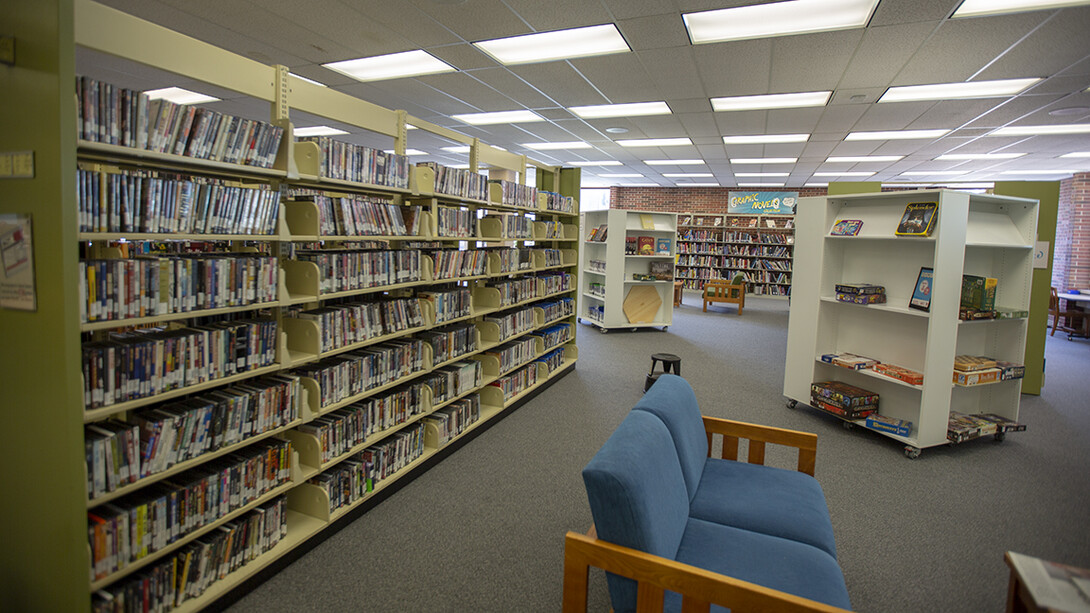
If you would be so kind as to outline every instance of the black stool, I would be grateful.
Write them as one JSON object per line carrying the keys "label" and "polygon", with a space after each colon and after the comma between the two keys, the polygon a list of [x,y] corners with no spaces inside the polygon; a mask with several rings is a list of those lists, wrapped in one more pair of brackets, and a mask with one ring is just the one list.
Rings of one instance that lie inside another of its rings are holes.
{"label": "black stool", "polygon": [[[681,360],[679,356],[668,353],[657,353],[651,355],[652,363],[651,370],[646,377],[644,391],[645,392],[652,386],[661,374],[670,373],[680,376]],[[660,372],[655,372],[656,365],[661,363],[663,370]]]}

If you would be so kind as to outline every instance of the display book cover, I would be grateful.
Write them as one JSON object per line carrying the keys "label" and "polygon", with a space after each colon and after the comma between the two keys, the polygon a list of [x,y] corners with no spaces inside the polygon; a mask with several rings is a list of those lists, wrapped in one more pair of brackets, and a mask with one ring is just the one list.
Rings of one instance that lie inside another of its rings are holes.
{"label": "display book cover", "polygon": [[937,215],[938,202],[920,202],[916,203],[909,203],[906,207],[903,215],[895,231],[896,236],[930,236],[933,229]]}
{"label": "display book cover", "polygon": [[830,235],[835,236],[857,236],[863,224],[863,220],[853,219],[840,219],[835,222],[834,225],[830,231]]}
{"label": "display book cover", "polygon": [[933,282],[933,268],[921,267],[909,304],[910,308],[929,312]]}
{"label": "display book cover", "polygon": [[655,255],[655,241],[654,237],[646,236],[637,236],[638,252],[637,250],[638,255]]}

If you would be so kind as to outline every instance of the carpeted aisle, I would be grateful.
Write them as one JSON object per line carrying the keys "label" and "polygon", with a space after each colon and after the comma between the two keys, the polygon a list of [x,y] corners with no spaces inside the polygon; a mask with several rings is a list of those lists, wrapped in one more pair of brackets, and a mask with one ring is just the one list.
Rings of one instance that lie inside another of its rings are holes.
{"label": "carpeted aisle", "polygon": [[[983,439],[958,446],[926,449],[918,460],[905,459],[897,442],[862,429],[844,430],[836,420],[807,408],[787,409],[781,392],[789,307],[787,301],[748,297],[744,316],[738,317],[732,305],[700,311],[698,294],[689,291],[668,332],[614,330],[605,335],[584,324],[577,329],[580,358],[575,371],[230,607],[237,613],[280,611],[557,611],[560,605],[563,534],[568,530],[586,531],[591,521],[579,471],[641,395],[652,352],[670,352],[682,357],[682,375],[694,386],[705,414],[815,432],[819,435],[817,477],[825,491],[834,523],[840,561],[856,611],[999,611],[1004,607],[1008,573],[1001,556],[1007,549],[1090,568],[1090,388],[1090,342],[1054,337],[1047,342],[1047,379],[1042,397],[1023,396],[1021,412],[1029,431],[1009,434],[1002,444]],[[604,579],[594,573],[590,611],[609,611]],[[769,463],[793,468],[794,456],[769,451]]]}

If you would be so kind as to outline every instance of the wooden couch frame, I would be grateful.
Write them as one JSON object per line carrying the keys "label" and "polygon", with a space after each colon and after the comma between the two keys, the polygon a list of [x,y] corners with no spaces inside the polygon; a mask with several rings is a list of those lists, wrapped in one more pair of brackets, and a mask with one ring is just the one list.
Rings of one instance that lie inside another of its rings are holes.
{"label": "wooden couch frame", "polygon": [[719,303],[717,302],[737,304],[738,309],[738,315],[742,314],[745,302],[746,286],[745,282],[738,284],[732,284],[726,281],[713,280],[705,282],[703,293],[703,312],[707,312],[707,307],[709,303]]}
{"label": "wooden couch frame", "polygon": [[[587,613],[589,568],[593,567],[637,581],[637,613],[662,612],[665,590],[681,593],[683,600],[682,613],[708,613],[712,604],[727,607],[734,613],[778,613],[785,612],[842,613],[847,610],[629,548],[598,539],[593,527],[588,535],[568,531],[565,540],[563,595],[563,613]],[[797,470],[813,476],[815,468],[817,438],[814,434],[705,416],[703,420],[708,440],[710,458],[714,434],[723,436],[721,459],[738,461],[739,440],[748,439],[748,463],[764,464],[766,444],[776,444],[797,448],[799,452]]]}

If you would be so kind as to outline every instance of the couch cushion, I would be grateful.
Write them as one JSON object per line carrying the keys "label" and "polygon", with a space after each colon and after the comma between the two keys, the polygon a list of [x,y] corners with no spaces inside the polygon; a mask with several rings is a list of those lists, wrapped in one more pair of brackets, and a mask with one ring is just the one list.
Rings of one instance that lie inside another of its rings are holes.
{"label": "couch cushion", "polygon": [[671,374],[662,374],[651,388],[647,391],[634,408],[654,414],[666,424],[676,446],[690,501],[696,493],[708,453],[707,440],[701,413],[692,387],[682,377]]}
{"label": "couch cushion", "polygon": [[[631,411],[582,471],[593,520],[600,539],[670,559],[674,559],[688,519],[689,500],[676,450],[669,432],[661,420],[644,411]],[[609,586],[614,609],[618,612],[635,608],[636,582],[610,575]]]}
{"label": "couch cushion", "polygon": [[[677,560],[700,568],[846,609],[851,606],[841,569],[833,558],[823,551],[799,542],[744,530],[698,519],[690,519],[677,554]],[[681,598],[677,593],[667,593],[665,611],[681,611]]]}
{"label": "couch cushion", "polygon": [[828,507],[820,484],[810,475],[796,471],[714,458],[707,458],[697,493],[690,503],[690,516],[696,518],[797,541],[819,548],[835,558],[836,548]]}

